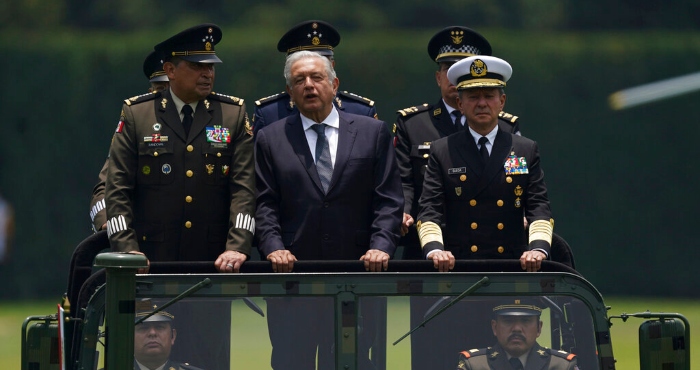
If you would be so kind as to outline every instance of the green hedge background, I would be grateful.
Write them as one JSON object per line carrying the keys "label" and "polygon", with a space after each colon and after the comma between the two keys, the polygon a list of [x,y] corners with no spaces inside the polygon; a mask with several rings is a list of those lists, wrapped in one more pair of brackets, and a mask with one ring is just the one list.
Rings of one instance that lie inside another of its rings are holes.
{"label": "green hedge background", "polygon": [[[603,294],[699,297],[694,269],[700,244],[696,238],[699,172],[693,164],[699,120],[695,106],[698,92],[621,111],[610,110],[607,101],[609,94],[622,88],[694,72],[700,67],[700,32],[655,30],[626,32],[507,30],[500,28],[479,28],[493,46],[494,54],[509,61],[515,70],[507,88],[506,111],[521,117],[521,132],[539,143],[558,233],[568,240],[575,252],[577,267]],[[87,30],[36,32],[15,28],[0,33],[1,68],[0,113],[2,120],[0,155],[0,192],[15,205],[17,234],[12,260],[0,267],[0,299],[48,297],[65,291],[70,254],[79,241],[90,234],[89,197],[105,158],[123,99],[146,92],[148,84],[141,70],[142,60],[154,44],[195,23],[179,23],[165,29],[126,32]],[[436,67],[425,52],[428,40],[439,28],[409,28],[369,27],[346,32],[341,29],[342,41],[335,53],[340,88],[375,100],[380,119],[393,124],[398,109],[440,99],[434,76]],[[256,99],[284,90],[282,74],[284,55],[276,51],[277,40],[293,22],[272,27],[223,27],[223,40],[216,48],[224,64],[217,66],[215,91],[245,98],[250,116]]]}

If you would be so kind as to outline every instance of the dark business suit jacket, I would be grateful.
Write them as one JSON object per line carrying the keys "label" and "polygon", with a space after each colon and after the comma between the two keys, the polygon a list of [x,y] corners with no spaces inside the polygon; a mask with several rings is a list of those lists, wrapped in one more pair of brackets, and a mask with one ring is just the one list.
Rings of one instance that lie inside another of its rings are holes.
{"label": "dark business suit jacket", "polygon": [[339,110],[339,134],[335,165],[328,192],[324,194],[312,155],[307,142],[299,112],[259,130],[255,146],[257,191],[256,229],[260,239],[259,248],[263,258],[275,250],[288,249],[300,260],[319,259],[325,260],[358,259],[369,249],[379,249],[393,256],[395,250],[402,216],[404,199],[390,133],[385,123],[368,117],[346,113]]}

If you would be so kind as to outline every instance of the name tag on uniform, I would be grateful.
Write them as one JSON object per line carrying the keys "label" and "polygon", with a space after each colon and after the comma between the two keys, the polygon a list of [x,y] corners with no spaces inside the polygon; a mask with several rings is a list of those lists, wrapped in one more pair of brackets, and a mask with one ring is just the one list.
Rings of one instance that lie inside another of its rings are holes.
{"label": "name tag on uniform", "polygon": [[466,173],[466,167],[462,167],[458,168],[449,168],[448,171],[448,175]]}
{"label": "name tag on uniform", "polygon": [[430,145],[418,145],[418,149],[421,150],[430,149]]}

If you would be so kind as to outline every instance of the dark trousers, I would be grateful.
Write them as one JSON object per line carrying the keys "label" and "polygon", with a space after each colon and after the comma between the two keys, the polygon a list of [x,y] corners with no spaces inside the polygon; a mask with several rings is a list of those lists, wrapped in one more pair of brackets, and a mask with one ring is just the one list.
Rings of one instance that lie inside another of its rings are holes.
{"label": "dark trousers", "polygon": [[[318,370],[335,369],[336,350],[335,345],[335,303],[333,297],[296,297],[294,298],[266,298],[267,310],[268,330],[272,348],[271,368],[275,369],[294,370],[311,370],[316,369],[316,356],[318,355]],[[376,325],[372,312],[376,312],[374,305],[378,302],[375,298],[362,299],[360,311],[361,321],[358,333],[358,369],[369,370],[374,368],[369,360],[369,349],[373,341],[376,330]]]}

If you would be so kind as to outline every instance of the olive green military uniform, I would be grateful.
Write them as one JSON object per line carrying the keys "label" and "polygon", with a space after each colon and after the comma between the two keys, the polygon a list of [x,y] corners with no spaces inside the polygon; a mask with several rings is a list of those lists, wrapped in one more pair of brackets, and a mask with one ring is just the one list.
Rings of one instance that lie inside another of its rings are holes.
{"label": "olive green military uniform", "polygon": [[[398,111],[398,116],[394,126],[396,154],[401,176],[405,200],[404,213],[409,214],[416,220],[418,211],[418,202],[422,193],[424,177],[432,142],[438,139],[459,132],[454,123],[442,99],[435,104],[431,105],[427,104],[406,108]],[[400,244],[404,246],[403,259],[424,259],[415,228],[410,228],[408,233],[402,240]],[[515,134],[520,133],[518,117],[505,112],[500,112],[498,124],[501,130]]]}
{"label": "olive green military uniform", "polygon": [[[460,353],[457,370],[493,370],[514,369],[508,361],[508,356],[501,346],[497,345],[483,349],[474,349]],[[576,355],[560,351],[542,347],[536,343],[531,350],[523,370],[578,370]]]}
{"label": "olive green military uniform", "polygon": [[[179,363],[171,361],[169,361],[164,365],[163,370],[201,370],[203,369],[187,364],[189,363]],[[134,370],[143,370],[135,361],[134,363]]]}
{"label": "olive green military uniform", "polygon": [[198,102],[190,132],[187,136],[169,90],[162,92],[147,94],[125,100],[120,120],[112,141],[106,189],[107,228],[112,249],[118,251],[141,251],[152,261],[213,261],[225,250],[233,250],[249,255],[254,230],[255,188],[252,132],[242,99],[213,93]]}

